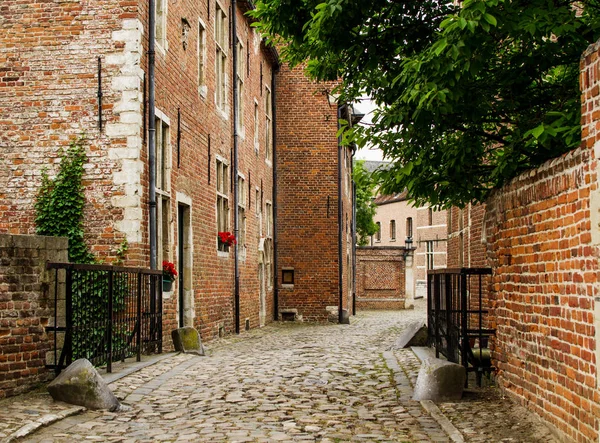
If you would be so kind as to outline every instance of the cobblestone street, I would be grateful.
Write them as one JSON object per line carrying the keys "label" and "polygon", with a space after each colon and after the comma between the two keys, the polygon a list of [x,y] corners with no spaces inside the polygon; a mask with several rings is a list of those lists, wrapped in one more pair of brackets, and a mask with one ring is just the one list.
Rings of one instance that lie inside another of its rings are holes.
{"label": "cobblestone street", "polygon": [[[211,343],[208,356],[176,355],[112,383],[111,388],[130,410],[118,413],[88,411],[62,419],[25,437],[22,441],[34,442],[67,441],[107,441],[274,442],[278,441],[335,442],[356,441],[379,442],[445,442],[451,440],[435,419],[417,402],[409,400],[419,364],[411,350],[389,351],[399,332],[408,321],[423,317],[423,310],[361,313],[349,325],[280,323]],[[485,407],[484,403],[444,404],[438,405],[461,432],[466,441],[553,441],[548,431],[507,400],[497,399],[502,403],[494,405],[494,415],[476,419]],[[20,399],[15,397],[10,404],[14,406]],[[53,404],[57,411],[65,405]]]}

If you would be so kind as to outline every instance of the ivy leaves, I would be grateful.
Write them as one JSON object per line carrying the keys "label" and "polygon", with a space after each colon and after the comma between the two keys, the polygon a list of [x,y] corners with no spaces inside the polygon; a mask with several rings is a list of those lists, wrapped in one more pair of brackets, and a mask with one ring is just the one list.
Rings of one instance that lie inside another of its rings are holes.
{"label": "ivy leaves", "polygon": [[83,213],[85,202],[84,189],[82,185],[82,178],[84,170],[83,166],[87,160],[83,146],[82,139],[73,142],[69,148],[62,154],[58,173],[55,178],[51,179],[46,170],[42,170],[42,183],[36,199],[35,207],[36,215],[36,230],[39,235],[68,237],[69,241],[69,261],[76,263],[94,263],[95,259],[89,251],[84,239],[83,220]]}

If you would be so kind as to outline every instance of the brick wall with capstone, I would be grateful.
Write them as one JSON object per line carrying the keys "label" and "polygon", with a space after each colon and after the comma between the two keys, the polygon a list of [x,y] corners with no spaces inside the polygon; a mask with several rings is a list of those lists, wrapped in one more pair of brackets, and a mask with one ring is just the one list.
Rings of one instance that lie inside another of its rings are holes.
{"label": "brick wall with capstone", "polygon": [[356,276],[357,296],[356,305],[358,312],[362,309],[405,309],[405,264],[403,247],[378,246],[376,247],[357,247],[356,253],[357,261]]}
{"label": "brick wall with capstone", "polygon": [[24,392],[49,379],[53,374],[45,368],[47,354],[52,350],[52,341],[45,331],[45,327],[53,321],[53,289],[51,273],[45,269],[46,261],[67,262],[67,246],[68,242],[66,238],[21,235],[0,234],[0,399]]}

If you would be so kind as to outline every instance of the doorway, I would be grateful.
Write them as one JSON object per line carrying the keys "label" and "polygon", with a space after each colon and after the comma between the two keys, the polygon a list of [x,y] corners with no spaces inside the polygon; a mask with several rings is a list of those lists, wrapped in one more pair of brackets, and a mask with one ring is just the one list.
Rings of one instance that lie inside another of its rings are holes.
{"label": "doorway", "polygon": [[178,278],[178,308],[179,312],[178,319],[179,327],[189,326],[193,326],[191,301],[189,295],[191,292],[191,269],[192,259],[191,261],[190,208],[188,205],[178,204],[178,257],[179,261]]}

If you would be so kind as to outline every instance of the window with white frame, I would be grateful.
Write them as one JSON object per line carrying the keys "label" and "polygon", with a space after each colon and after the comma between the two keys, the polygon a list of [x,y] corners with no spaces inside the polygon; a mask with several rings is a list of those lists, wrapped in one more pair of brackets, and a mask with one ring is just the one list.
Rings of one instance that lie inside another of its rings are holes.
{"label": "window with white frame", "polygon": [[155,4],[155,40],[163,49],[167,49],[167,43],[166,39],[167,33],[167,0],[154,0]]}
{"label": "window with white frame", "polygon": [[[217,156],[216,163],[217,178],[216,183],[217,187],[216,192],[216,205],[217,227],[217,232],[230,232],[229,211],[229,166],[225,161]],[[219,244],[219,250],[226,251],[229,249],[223,244]]]}
{"label": "window with white frame", "polygon": [[433,270],[434,268],[434,241],[427,241],[426,244],[426,260],[427,270]]}
{"label": "window with white frame", "polygon": [[254,148],[257,154],[258,154],[259,150],[259,106],[255,99],[254,108]]}
{"label": "window with white frame", "polygon": [[224,111],[227,103],[227,93],[226,89],[227,85],[227,60],[228,40],[229,28],[228,17],[217,1],[215,9],[215,30],[216,52],[216,60],[215,64],[216,74],[216,84],[215,101],[218,108]]}
{"label": "window with white frame", "polygon": [[199,20],[198,27],[198,75],[197,79],[199,91],[200,95],[205,95],[206,91],[206,75],[205,71],[206,57],[206,29],[203,23]]}
{"label": "window with white frame", "polygon": [[266,205],[266,213],[265,228],[266,234],[265,232],[266,237],[272,237],[273,235],[273,214],[272,205],[270,202],[266,202],[265,207]]}
{"label": "window with white frame", "polygon": [[244,108],[243,104],[244,94],[244,80],[246,73],[246,59],[244,55],[244,48],[240,40],[237,38],[237,58],[236,77],[237,89],[236,93],[237,97],[236,104],[237,124],[237,128],[240,133],[244,131]]}
{"label": "window with white frame", "polygon": [[156,117],[155,122],[156,133],[155,138],[155,169],[156,184],[155,184],[157,208],[157,227],[156,234],[157,256],[160,261],[170,261],[170,173],[170,160],[169,125],[165,118]]}
{"label": "window with white frame", "polygon": [[271,92],[269,88],[265,86],[265,149],[265,157],[267,161],[272,161],[272,151],[273,147],[272,132],[272,101]]}
{"label": "window with white frame", "polygon": [[242,250],[246,247],[246,211],[247,197],[245,182],[245,178],[240,174],[238,177],[238,232],[237,236],[238,248]]}

